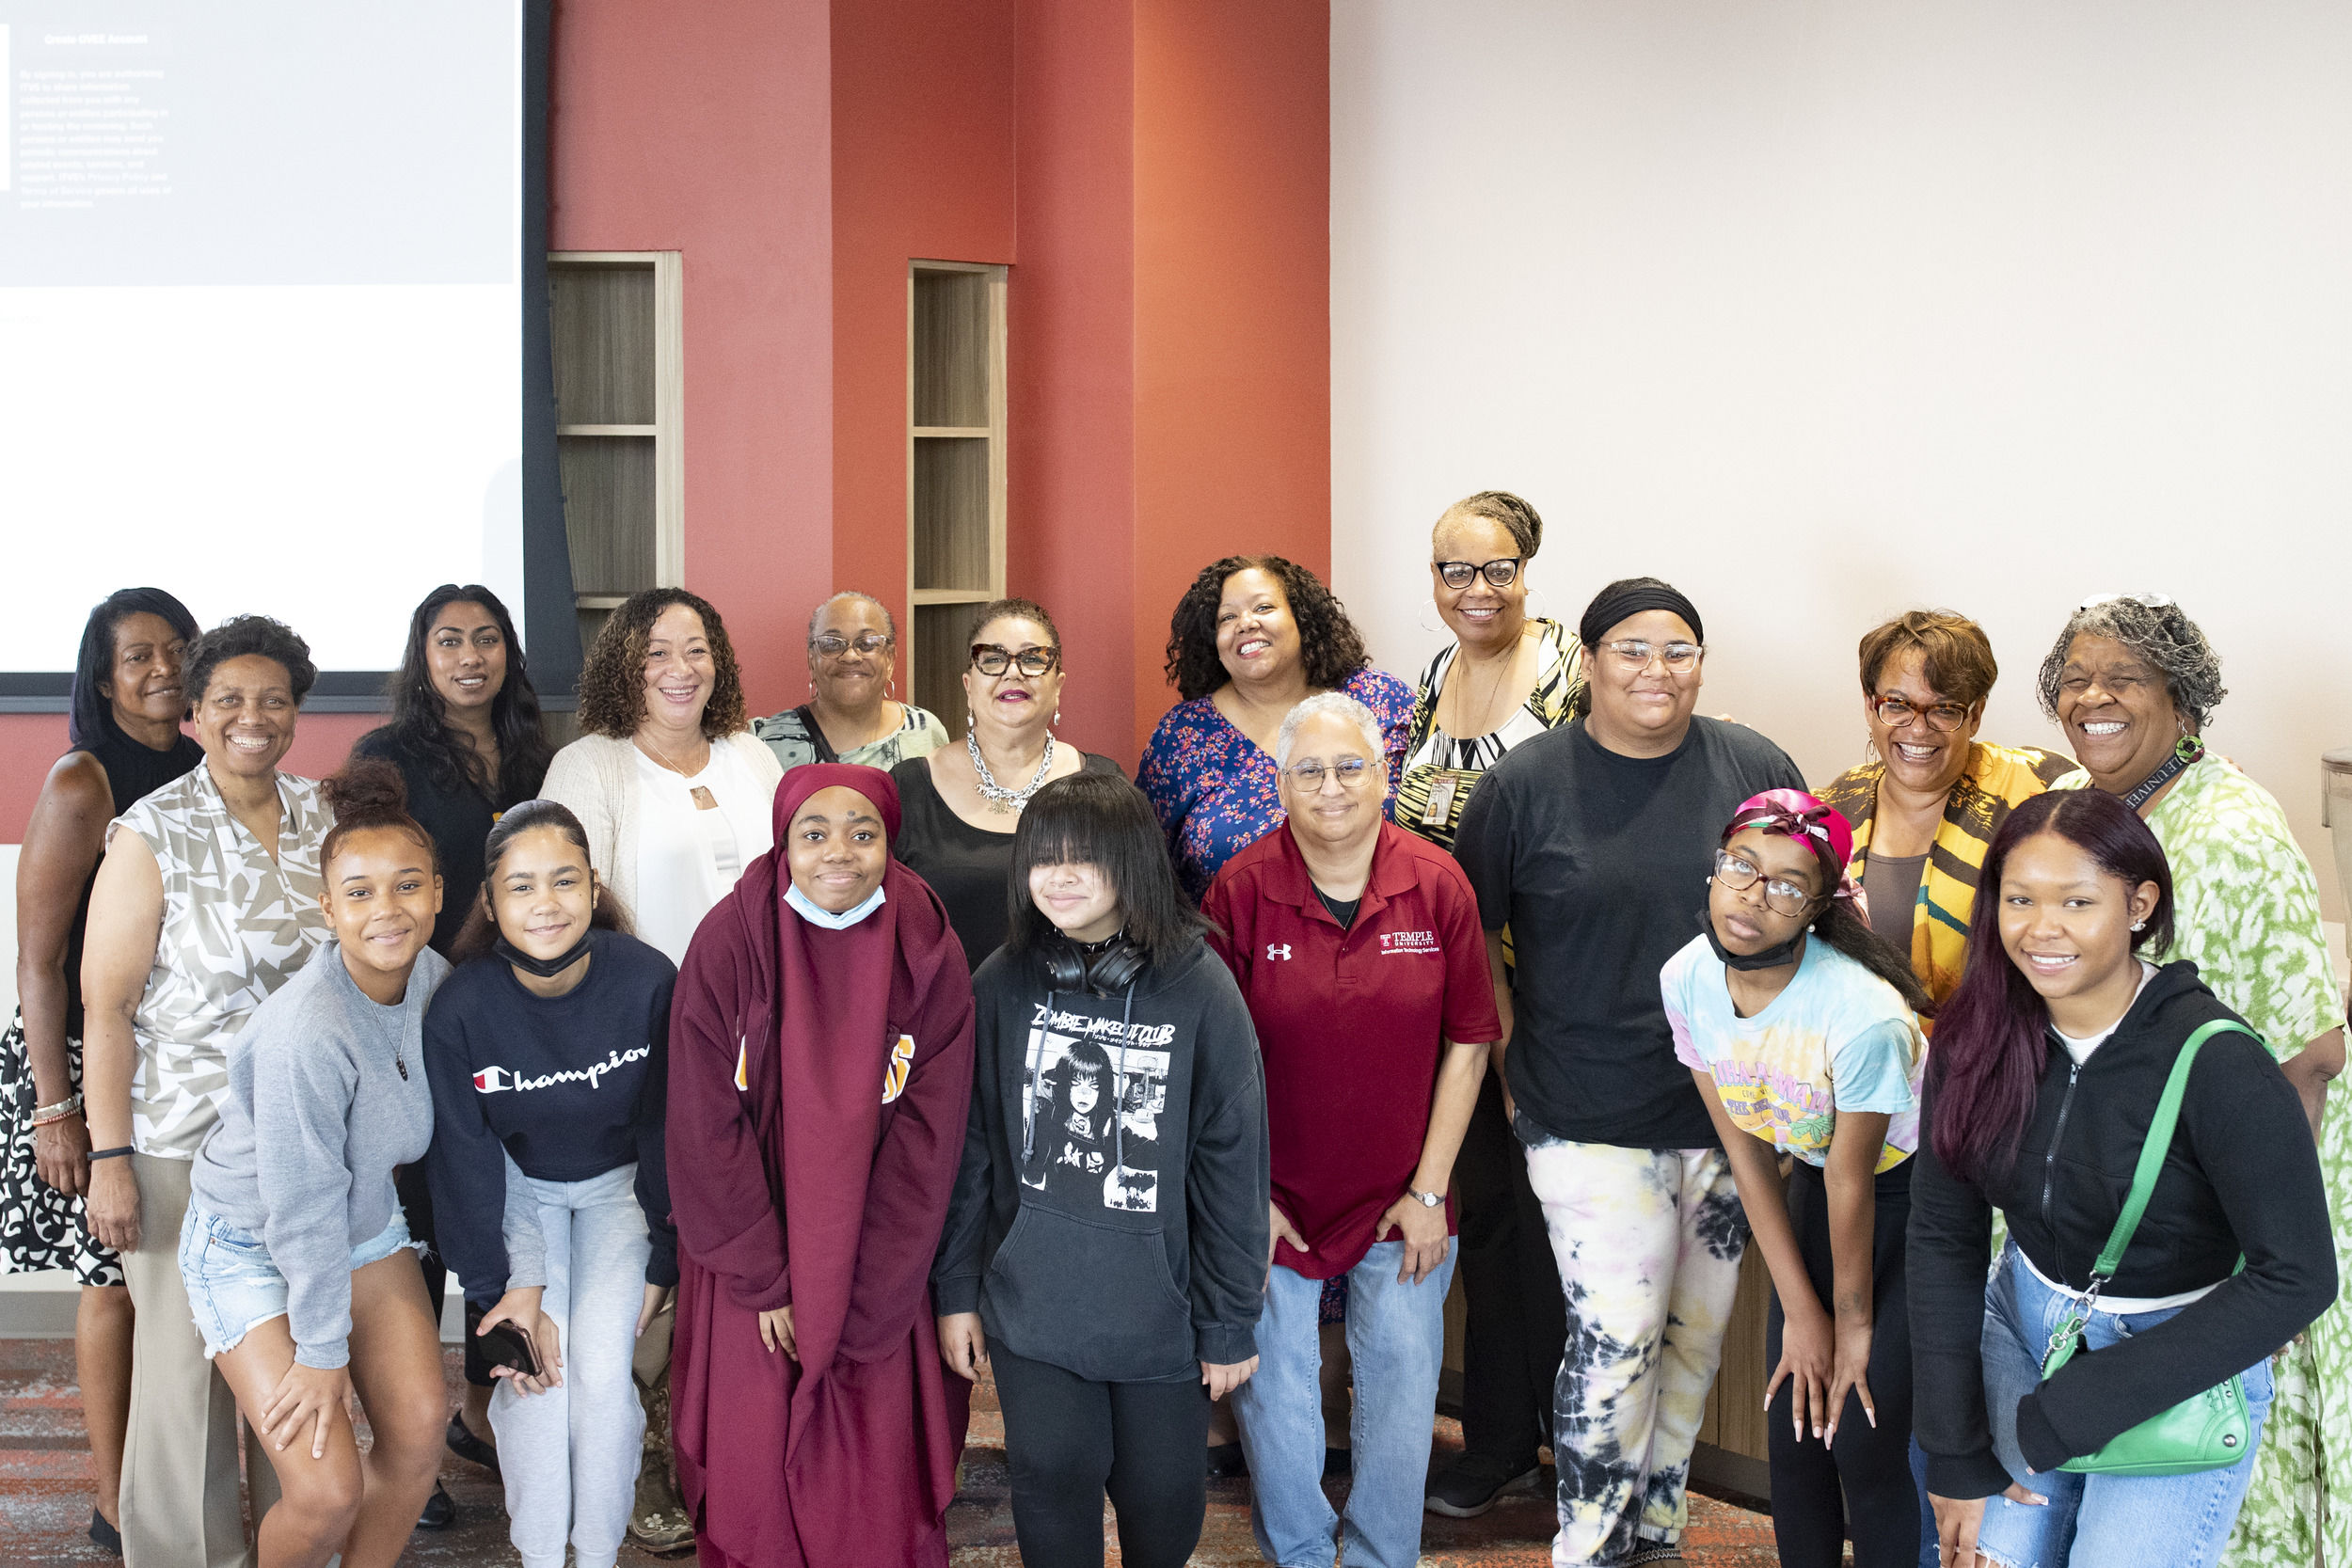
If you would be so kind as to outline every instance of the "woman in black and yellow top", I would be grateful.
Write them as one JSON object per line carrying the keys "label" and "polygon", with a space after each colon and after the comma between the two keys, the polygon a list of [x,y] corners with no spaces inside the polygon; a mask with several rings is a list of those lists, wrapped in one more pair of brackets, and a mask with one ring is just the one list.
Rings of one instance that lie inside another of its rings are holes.
{"label": "woman in black and yellow top", "polygon": [[[1433,531],[1431,576],[1436,609],[1457,641],[1437,654],[1420,676],[1392,818],[1401,827],[1451,850],[1463,809],[1480,777],[1516,745],[1571,719],[1583,689],[1583,650],[1571,627],[1527,614],[1528,568],[1541,543],[1542,519],[1525,499],[1489,490],[1459,500],[1440,516]],[[1519,1148],[1502,1106],[1499,1082],[1488,1075],[1454,1170],[1461,1207],[1459,1270],[1468,1307],[1464,1350],[1463,1455],[1431,1481],[1425,1499],[1430,1510],[1457,1517],[1485,1513],[1502,1487],[1535,1472],[1537,1447],[1549,1441],[1552,1384],[1566,1326],[1557,1274]]]}

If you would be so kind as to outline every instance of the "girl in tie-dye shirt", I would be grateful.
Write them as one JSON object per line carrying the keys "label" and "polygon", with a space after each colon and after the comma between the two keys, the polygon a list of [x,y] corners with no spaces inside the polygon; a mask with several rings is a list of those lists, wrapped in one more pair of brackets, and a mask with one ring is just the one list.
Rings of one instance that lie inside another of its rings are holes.
{"label": "girl in tie-dye shirt", "polygon": [[[1774,1283],[1767,1327],[1772,1511],[1781,1560],[1797,1568],[1836,1568],[1851,1526],[1856,1568],[1908,1568],[1919,1560],[1921,1500],[1907,1460],[1912,1407],[1903,1243],[1925,1045],[1916,1014],[1932,1006],[1903,955],[1870,932],[1847,873],[1852,833],[1843,816],[1802,791],[1772,790],[1745,801],[1724,832],[1710,879],[1704,934],[1673,956],[1661,973],[1662,997],[1679,1059],[1692,1070],[1733,1169],[1743,1209]],[[1777,1158],[1792,1157],[1784,1193]]]}

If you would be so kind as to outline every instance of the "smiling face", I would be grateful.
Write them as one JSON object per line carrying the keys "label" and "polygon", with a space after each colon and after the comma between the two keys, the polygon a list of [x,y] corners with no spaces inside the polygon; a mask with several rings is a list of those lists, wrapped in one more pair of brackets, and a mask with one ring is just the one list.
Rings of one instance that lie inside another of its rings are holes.
{"label": "smiling face", "polygon": [[793,884],[804,897],[830,913],[844,913],[865,901],[880,884],[889,859],[884,826],[873,804],[861,793],[840,784],[817,791],[799,806],[788,828],[787,859]]}
{"label": "smiling face", "polygon": [[571,950],[589,931],[597,891],[585,850],[555,826],[527,829],[510,839],[489,878],[488,909],[504,941],[533,958],[552,959]]}
{"label": "smiling face", "polygon": [[1031,901],[1049,921],[1073,942],[1090,943],[1105,940],[1121,929],[1123,915],[1112,880],[1092,863],[1061,863],[1033,866],[1027,875]]}
{"label": "smiling face", "polygon": [[1055,647],[1052,629],[1025,617],[1007,615],[984,623],[972,637],[973,644],[992,644],[1015,657],[1001,674],[988,675],[968,662],[961,677],[970,710],[976,721],[1012,731],[1050,723],[1057,708],[1065,673],[1059,663],[1041,676],[1024,675],[1016,659],[1023,651]]}
{"label": "smiling face", "polygon": [[[871,712],[886,699],[895,666],[892,648],[887,642],[873,651],[861,651],[856,645],[861,639],[888,639],[888,624],[880,607],[865,599],[847,595],[831,600],[823,609],[808,652],[813,693],[827,707],[852,714]],[[850,645],[838,654],[820,653],[814,643],[818,638],[837,638]]]}
{"label": "smiling face", "polygon": [[1280,580],[1270,571],[1252,567],[1231,575],[1223,583],[1216,616],[1216,646],[1221,663],[1232,680],[1244,683],[1285,678],[1298,667],[1301,656],[1298,627]]}
{"label": "smiling face", "polygon": [[[1972,742],[1982,720],[1982,703],[1968,707],[1957,727],[1947,733],[1936,728],[1929,717],[1935,707],[1957,705],[1929,684],[1924,651],[1911,646],[1889,656],[1881,666],[1872,697],[1865,699],[1865,716],[1874,746],[1888,773],[1906,788],[1927,795],[1946,796],[1967,768]],[[1900,725],[1889,725],[1879,716],[1880,700],[1899,698],[1910,707],[1910,717]]]}
{"label": "smiling face", "polygon": [[688,605],[668,605],[650,628],[643,676],[646,720],[659,727],[671,730],[698,730],[716,684],[716,664],[701,616]]}
{"label": "smiling face", "polygon": [[430,939],[442,902],[442,887],[429,845],[401,827],[376,827],[347,833],[323,870],[321,904],[353,976],[365,988],[371,975],[401,983]]}
{"label": "smiling face", "polygon": [[[1662,655],[1666,644],[1698,642],[1687,623],[1672,610],[1648,610],[1622,621],[1603,633],[1602,646],[1588,653],[1586,668],[1592,705],[1587,726],[1594,738],[1612,751],[1637,756],[1663,754],[1682,743],[1703,683],[1704,655],[1685,673],[1668,670]],[[1637,664],[1620,656],[1610,644],[1630,641],[1647,641],[1654,651],[1647,662]]]}
{"label": "smiling face", "polygon": [[[1719,876],[1709,879],[1708,915],[1717,939],[1726,950],[1743,956],[1768,950],[1796,936],[1819,913],[1824,873],[1819,858],[1804,844],[1787,835],[1751,827],[1740,831],[1723,846],[1724,851],[1756,869],[1761,874],[1745,888],[1734,888]],[[1812,901],[1793,914],[1772,907],[1766,883],[1777,880],[1803,888]]]}
{"label": "smiling face", "polygon": [[2016,844],[2008,854],[2000,878],[1999,934],[2005,953],[2041,996],[2057,1010],[2071,1001],[2084,1004],[2102,992],[2120,994],[2126,1005],[2138,981],[2131,924],[2151,916],[2160,895],[2156,883],[2145,882],[2134,887],[2103,867],[2089,852],[2058,832],[2042,832]]}
{"label": "smiling face", "polygon": [[1479,568],[1495,560],[1518,558],[1520,551],[1509,530],[1495,519],[1470,515],[1447,515],[1434,530],[1431,575],[1434,600],[1440,617],[1461,642],[1481,650],[1506,647],[1518,638],[1524,626],[1528,580],[1524,565],[1509,586],[1496,589],[1482,575],[1473,577],[1470,586],[1459,590],[1448,587],[1438,574],[1436,562],[1466,562]]}
{"label": "smiling face", "polygon": [[[1279,798],[1289,816],[1290,831],[1308,846],[1340,855],[1360,847],[1378,832],[1386,788],[1385,757],[1354,722],[1338,713],[1314,713],[1299,724],[1294,735],[1288,763],[1279,776]],[[1321,766],[1324,777],[1311,789],[1293,777],[1292,770],[1310,763]],[[1354,784],[1343,783],[1339,765],[1353,759],[1364,765]]]}
{"label": "smiling face", "polygon": [[2129,790],[2154,771],[2185,731],[2162,673],[2118,641],[2084,632],[2074,638],[2058,680],[2058,719],[2076,757],[2100,787],[2115,794]]}
{"label": "smiling face", "polygon": [[186,641],[161,616],[141,610],[122,617],[115,626],[113,661],[109,673],[108,699],[119,724],[177,723],[188,705],[181,675]]}
{"label": "smiling face", "polygon": [[290,674],[278,661],[262,655],[242,655],[214,666],[207,688],[196,700],[197,735],[215,773],[246,780],[270,775],[294,741],[297,712]]}
{"label": "smiling face", "polygon": [[427,673],[436,691],[449,710],[487,710],[502,688],[507,673],[507,644],[497,619],[484,605],[460,599],[441,607],[426,635],[424,647]]}

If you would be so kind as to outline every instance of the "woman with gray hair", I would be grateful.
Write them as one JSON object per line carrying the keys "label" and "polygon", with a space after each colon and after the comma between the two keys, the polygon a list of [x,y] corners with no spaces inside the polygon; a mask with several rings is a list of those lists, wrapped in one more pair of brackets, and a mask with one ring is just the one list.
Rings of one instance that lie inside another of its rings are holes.
{"label": "woman with gray hair", "polygon": [[[2218,658],[2197,625],[2170,598],[2113,594],[2077,607],[2041,668],[2040,693],[2045,712],[2060,726],[2082,768],[2052,787],[2096,787],[2119,796],[2144,818],[2165,850],[2175,884],[2174,940],[2162,958],[2194,960],[2204,982],[2265,1037],[2306,1104],[2335,1208],[2352,1192],[2352,1123],[2323,1120],[2328,1085],[2344,1067],[2344,1010],[2321,922],[2316,879],[2275,798],[2233,763],[2205,748],[2201,735],[2224,695]],[[2225,1563],[2239,1568],[2314,1561],[2352,1561],[2352,1511],[2321,1508],[2320,1477],[2352,1463],[2352,1327],[2340,1302],[2282,1353],[2277,1405]],[[2338,1227],[2338,1268],[2352,1265]]]}
{"label": "woman with gray hair", "polygon": [[889,694],[895,670],[896,630],[887,608],[870,594],[847,589],[822,601],[811,614],[807,642],[811,700],[799,706],[752,722],[753,734],[771,750],[784,771],[810,762],[858,764],[887,769],[947,745],[953,738],[939,717],[912,703],[894,700]]}

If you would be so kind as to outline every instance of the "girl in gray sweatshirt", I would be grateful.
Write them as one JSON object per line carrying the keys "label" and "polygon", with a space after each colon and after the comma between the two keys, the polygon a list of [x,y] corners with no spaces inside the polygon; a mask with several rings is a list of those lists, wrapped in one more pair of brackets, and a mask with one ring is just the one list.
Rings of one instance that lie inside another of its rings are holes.
{"label": "girl in gray sweatshirt", "polygon": [[[197,1327],[248,1423],[268,1444],[284,1496],[261,1522],[258,1557],[269,1566],[322,1564],[340,1550],[347,1568],[392,1568],[434,1484],[445,1410],[438,1340],[393,1182],[394,1166],[422,1158],[431,1139],[432,1103],[422,1058],[423,1014],[449,965],[427,947],[442,895],[430,837],[406,815],[399,772],[382,762],[360,762],[322,784],[338,822],[322,848],[323,906],[334,938],[255,1012],[228,1051],[228,1085],[218,1122],[196,1157],[178,1260]],[[363,1472],[345,1409],[355,1384],[362,1394],[374,1442]]]}

